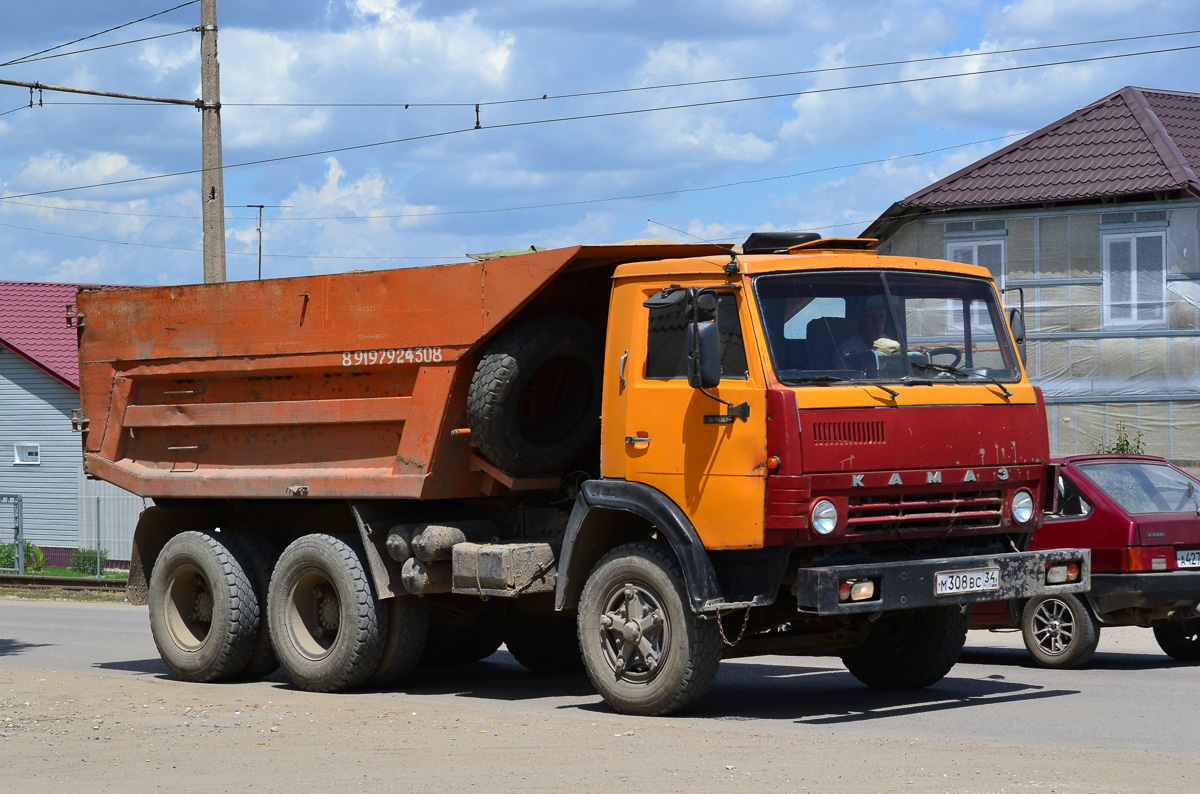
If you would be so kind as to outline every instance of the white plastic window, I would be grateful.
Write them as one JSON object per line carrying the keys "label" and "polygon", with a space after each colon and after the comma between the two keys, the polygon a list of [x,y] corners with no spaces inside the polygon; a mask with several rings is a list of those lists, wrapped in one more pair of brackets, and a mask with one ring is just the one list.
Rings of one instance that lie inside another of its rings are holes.
{"label": "white plastic window", "polygon": [[1165,272],[1165,232],[1104,235],[1104,265],[1103,311],[1105,325],[1142,325],[1163,323],[1165,316],[1166,286]]}
{"label": "white plastic window", "polygon": [[[1005,240],[990,239],[969,241],[949,241],[946,245],[947,251],[946,256],[948,260],[987,268],[998,288],[1002,288],[1005,265]],[[986,316],[986,307],[977,304],[972,310],[972,324],[978,331],[986,331],[990,329],[991,319]],[[961,317],[952,315],[948,320],[950,327],[958,330],[962,329]]]}
{"label": "white plastic window", "polygon": [[948,241],[946,245],[946,258],[951,261],[981,266],[988,269],[992,277],[999,287],[1003,287],[1003,282],[1005,258],[1005,240],[989,239],[988,240],[954,241]]}
{"label": "white plastic window", "polygon": [[14,465],[40,465],[40,447],[39,443],[25,442],[14,443]]}

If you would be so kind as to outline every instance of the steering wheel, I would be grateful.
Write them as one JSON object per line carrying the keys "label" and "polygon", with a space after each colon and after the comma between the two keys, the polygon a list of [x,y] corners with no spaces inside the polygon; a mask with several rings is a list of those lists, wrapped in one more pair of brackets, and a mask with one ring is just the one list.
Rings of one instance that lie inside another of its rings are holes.
{"label": "steering wheel", "polygon": [[957,367],[962,359],[962,351],[957,348],[949,346],[931,348],[925,351],[931,360],[934,356],[945,355],[953,355],[955,360],[948,366]]}

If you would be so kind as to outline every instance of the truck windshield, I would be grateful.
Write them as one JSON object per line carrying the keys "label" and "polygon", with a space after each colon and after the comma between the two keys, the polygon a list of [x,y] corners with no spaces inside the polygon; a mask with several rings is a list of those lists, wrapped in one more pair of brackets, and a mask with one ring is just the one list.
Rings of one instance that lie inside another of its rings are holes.
{"label": "truck windshield", "polygon": [[930,382],[1016,382],[1021,373],[994,290],[988,281],[969,277],[874,271],[766,275],[756,279],[754,287],[776,376],[786,383],[825,385],[847,381]]}

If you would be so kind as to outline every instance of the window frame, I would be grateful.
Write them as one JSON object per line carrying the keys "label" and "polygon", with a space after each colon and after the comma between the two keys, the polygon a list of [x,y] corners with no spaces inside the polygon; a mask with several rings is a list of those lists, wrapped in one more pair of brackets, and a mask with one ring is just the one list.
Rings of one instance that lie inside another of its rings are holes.
{"label": "window frame", "polygon": [[[14,442],[13,447],[14,457],[12,466],[37,466],[41,465],[40,442]],[[33,460],[29,459],[29,452],[33,452]]]}
{"label": "window frame", "polygon": [[[980,246],[993,245],[1000,245],[1000,260],[997,273],[993,273],[989,268],[984,267],[989,270],[998,289],[1003,289],[1006,277],[1007,263],[1007,241],[1005,237],[991,236],[984,237],[980,236],[952,236],[948,234],[944,240],[945,254],[945,260],[978,266],[978,250]],[[951,254],[951,248],[972,248],[972,261],[964,262],[960,259],[955,259]]]}
{"label": "window frame", "polygon": [[[732,317],[737,326],[738,333],[741,340],[741,361],[744,365],[745,371],[741,374],[727,374],[724,370],[726,347],[722,346],[722,357],[721,380],[748,381],[750,377],[749,370],[749,357],[746,344],[745,331],[746,326],[742,317],[741,301],[736,293],[721,291],[718,294],[718,324],[722,317]],[[646,333],[642,340],[644,347],[644,355],[642,365],[642,376],[645,381],[662,382],[669,382],[687,379],[686,367],[682,372],[672,375],[650,374],[652,347],[650,343],[650,335],[653,329],[653,317],[654,307],[649,307],[644,315],[646,326]],[[678,306],[682,313],[682,302]]]}
{"label": "window frame", "polygon": [[[1167,323],[1167,242],[1165,229],[1133,230],[1117,232],[1104,232],[1101,236],[1101,270],[1103,279],[1102,296],[1102,322],[1104,327],[1131,328],[1135,327],[1146,328],[1165,327]],[[1152,319],[1141,319],[1137,316],[1139,307],[1145,305],[1154,305],[1155,302],[1146,303],[1138,300],[1138,238],[1157,238],[1160,245],[1159,278],[1159,297],[1156,303],[1159,316]],[[1114,301],[1111,293],[1116,280],[1113,274],[1110,254],[1112,243],[1129,242],[1130,260],[1128,291],[1129,299],[1121,302],[1129,308],[1130,316],[1126,318],[1113,316]]]}

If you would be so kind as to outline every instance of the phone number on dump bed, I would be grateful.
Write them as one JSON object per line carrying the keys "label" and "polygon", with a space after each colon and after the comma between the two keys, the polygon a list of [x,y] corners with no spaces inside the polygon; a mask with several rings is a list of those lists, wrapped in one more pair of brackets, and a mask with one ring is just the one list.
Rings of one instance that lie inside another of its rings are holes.
{"label": "phone number on dump bed", "polygon": [[348,366],[403,363],[434,363],[443,361],[442,348],[410,348],[406,349],[378,350],[342,352],[342,366]]}

